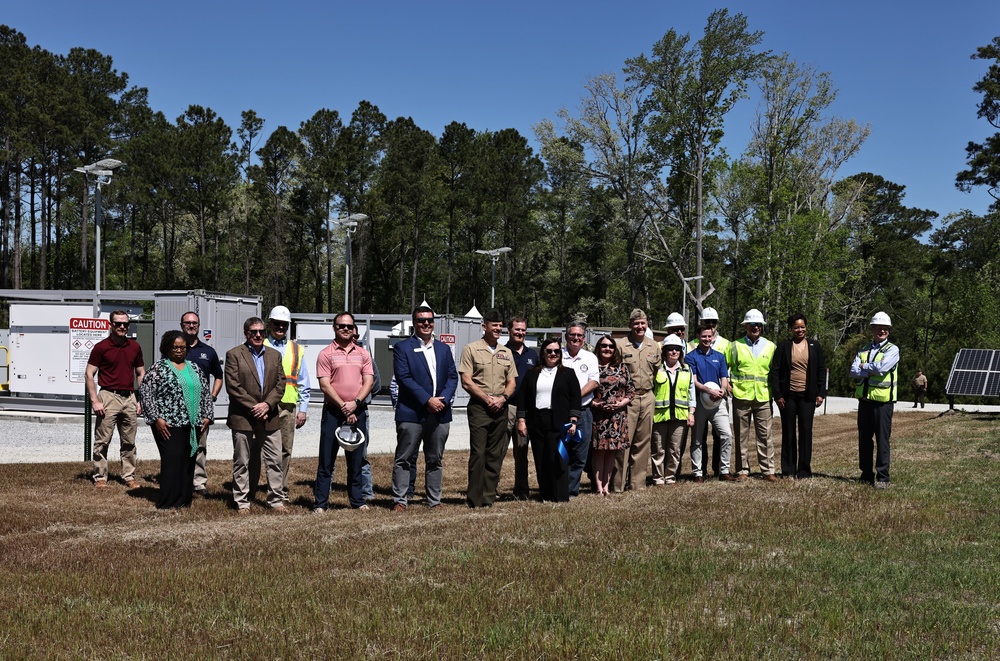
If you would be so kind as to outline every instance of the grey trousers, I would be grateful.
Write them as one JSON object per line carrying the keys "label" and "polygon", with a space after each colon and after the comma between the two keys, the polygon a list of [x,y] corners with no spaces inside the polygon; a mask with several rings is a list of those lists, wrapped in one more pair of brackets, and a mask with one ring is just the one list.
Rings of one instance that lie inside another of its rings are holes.
{"label": "grey trousers", "polygon": [[399,504],[407,505],[407,493],[410,487],[410,475],[411,467],[416,460],[421,441],[424,445],[425,487],[428,507],[440,504],[442,495],[442,456],[449,432],[450,423],[439,423],[435,416],[430,416],[423,423],[398,421],[396,425],[397,435],[397,445],[395,450],[392,482],[393,502]]}

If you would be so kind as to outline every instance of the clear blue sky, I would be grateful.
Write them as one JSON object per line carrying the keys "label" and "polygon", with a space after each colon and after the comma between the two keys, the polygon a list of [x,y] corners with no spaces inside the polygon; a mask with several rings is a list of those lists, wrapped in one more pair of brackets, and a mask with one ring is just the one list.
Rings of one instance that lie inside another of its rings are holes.
{"label": "clear blue sky", "polygon": [[[620,72],[625,59],[647,51],[670,28],[700,36],[709,13],[721,4],[664,0],[646,2],[577,0],[492,3],[416,1],[307,2],[215,1],[162,3],[0,0],[0,22],[23,32],[29,43],[61,54],[76,46],[92,47],[113,57],[117,70],[129,73],[131,84],[149,88],[151,105],[173,121],[190,104],[210,106],[236,130],[242,109],[254,109],[266,122],[266,134],[281,124],[293,129],[322,107],[338,110],[346,123],[359,101],[367,99],[389,117],[411,116],[420,127],[439,135],[446,124],[458,120],[477,130],[516,128],[534,143],[532,125],[580,102],[585,79],[606,71]],[[967,209],[983,214],[991,201],[985,190],[963,195],[954,188],[955,174],[965,166],[965,144],[988,136],[990,127],[974,115],[978,98],[970,88],[986,71],[986,63],[969,59],[972,52],[1000,33],[1000,13],[995,0],[893,2],[844,0],[824,3],[758,0],[731,2],[724,6],[748,16],[751,28],[765,31],[763,46],[830,73],[840,94],[832,112],[871,125],[871,135],[860,154],[841,171],[842,176],[869,170],[906,187],[905,204],[946,213]],[[753,106],[747,102],[727,125],[727,150],[734,156],[743,150]]]}

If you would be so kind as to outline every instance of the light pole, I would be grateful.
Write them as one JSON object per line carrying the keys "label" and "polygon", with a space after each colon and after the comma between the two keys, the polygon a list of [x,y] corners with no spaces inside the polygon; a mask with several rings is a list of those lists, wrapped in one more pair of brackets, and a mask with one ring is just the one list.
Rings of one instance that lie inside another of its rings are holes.
{"label": "light pole", "polygon": [[96,318],[99,313],[101,282],[101,223],[102,219],[101,190],[103,185],[110,183],[114,168],[121,167],[122,162],[110,157],[82,167],[75,168],[74,171],[84,173],[89,187],[91,176],[95,182],[95,291],[93,307],[93,313]]}
{"label": "light pole", "polygon": [[[368,219],[368,215],[361,213],[357,213],[331,220],[331,224],[335,224],[345,229],[346,237],[345,268],[344,306],[343,310],[350,311],[349,302],[350,271],[351,251],[351,233],[356,230],[359,223]],[[332,279],[331,272],[330,239],[330,229],[328,225],[327,244],[327,264],[328,300],[332,300],[332,292],[331,285]]]}
{"label": "light pole", "polygon": [[[682,307],[682,315],[686,324],[688,323],[687,312],[687,288],[686,284],[682,289],[683,300]],[[693,281],[699,281],[704,277],[700,275],[685,278],[681,278],[685,283]]]}
{"label": "light pole", "polygon": [[486,255],[491,257],[492,265],[491,290],[491,308],[495,308],[495,274],[497,262],[501,254],[512,252],[512,248],[504,246],[503,247],[487,250],[476,250],[474,253]]}

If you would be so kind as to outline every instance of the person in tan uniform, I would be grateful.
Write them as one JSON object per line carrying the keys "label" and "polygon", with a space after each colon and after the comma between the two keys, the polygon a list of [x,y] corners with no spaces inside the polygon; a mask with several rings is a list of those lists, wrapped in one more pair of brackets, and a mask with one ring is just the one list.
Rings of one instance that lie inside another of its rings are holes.
{"label": "person in tan uniform", "polygon": [[635,388],[635,394],[627,408],[629,448],[618,452],[615,462],[615,475],[613,479],[613,490],[618,493],[626,489],[638,490],[646,488],[646,478],[650,468],[650,450],[655,404],[653,389],[655,376],[662,360],[660,346],[646,335],[648,320],[643,310],[636,308],[630,314],[630,335],[618,340],[623,365],[628,369]]}
{"label": "person in tan uniform", "polygon": [[470,434],[470,451],[468,469],[467,503],[471,508],[490,507],[496,498],[502,465],[507,446],[507,413],[508,401],[515,392],[517,372],[513,355],[507,347],[497,344],[503,329],[503,318],[497,309],[491,309],[486,312],[482,325],[484,337],[465,346],[458,366],[462,386],[470,396],[467,412]]}

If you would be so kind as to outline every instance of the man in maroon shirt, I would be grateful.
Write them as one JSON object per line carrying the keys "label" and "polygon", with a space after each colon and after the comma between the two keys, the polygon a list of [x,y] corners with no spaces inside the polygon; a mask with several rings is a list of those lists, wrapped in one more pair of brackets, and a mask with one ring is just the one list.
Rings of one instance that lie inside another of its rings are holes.
{"label": "man in maroon shirt", "polygon": [[[138,343],[126,337],[131,320],[125,311],[117,310],[110,314],[111,327],[109,337],[96,344],[90,354],[85,377],[87,390],[96,419],[93,453],[95,487],[106,488],[108,475],[107,452],[114,429],[117,425],[120,439],[120,454],[122,465],[122,479],[129,490],[135,487],[136,452],[135,439],[137,418],[142,412],[135,393],[145,372],[142,351]],[[97,382],[101,385],[101,391],[97,391]]]}

